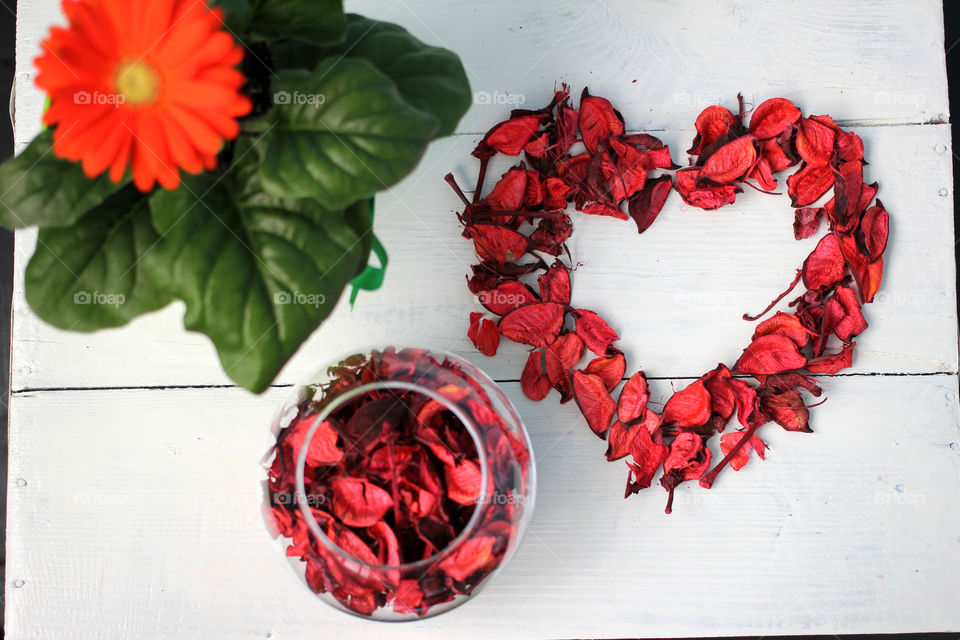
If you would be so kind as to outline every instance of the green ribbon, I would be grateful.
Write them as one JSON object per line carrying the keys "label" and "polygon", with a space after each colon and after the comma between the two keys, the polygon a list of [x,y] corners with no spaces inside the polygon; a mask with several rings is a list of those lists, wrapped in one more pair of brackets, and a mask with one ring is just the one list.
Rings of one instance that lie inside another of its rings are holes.
{"label": "green ribbon", "polygon": [[[379,266],[370,265],[350,282],[352,289],[350,297],[351,311],[361,290],[374,291],[382,286],[388,264],[388,254],[378,238],[374,234],[371,245],[371,252],[376,255],[379,261]],[[374,216],[374,198],[370,197],[368,201],[372,224]]]}

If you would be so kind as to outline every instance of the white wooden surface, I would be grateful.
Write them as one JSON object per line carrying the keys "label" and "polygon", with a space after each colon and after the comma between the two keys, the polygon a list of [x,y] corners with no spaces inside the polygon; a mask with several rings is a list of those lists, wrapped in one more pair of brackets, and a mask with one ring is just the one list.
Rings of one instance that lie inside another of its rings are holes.
{"label": "white wooden surface", "polygon": [[[450,169],[469,187],[477,169],[467,155],[479,136],[510,109],[503,96],[540,107],[558,78],[611,98],[634,129],[657,130],[681,161],[696,114],[708,103],[784,95],[811,113],[829,112],[864,136],[870,180],[878,180],[893,222],[883,289],[867,313],[871,328],[859,341],[853,374],[824,380],[829,400],[814,411],[813,436],[766,429],[769,460],[721,475],[712,492],[683,486],[673,516],[662,515],[664,492],[654,489],[623,502],[624,466],[602,462],[602,447],[572,405],[527,402],[515,382],[503,382],[531,430],[540,479],[537,513],[518,555],[488,589],[463,608],[431,620],[388,628],[343,615],[318,602],[292,579],[274,556],[259,519],[254,471],[274,408],[287,390],[277,388],[259,398],[234,388],[177,388],[228,384],[205,337],[183,332],[178,305],[140,319],[124,329],[89,335],[63,333],[37,321],[23,300],[22,273],[36,240],[33,232],[18,233],[14,308],[5,628],[10,638],[200,637],[204,638],[411,637],[617,637],[925,631],[960,631],[960,423],[950,138],[940,3],[861,0],[790,2],[727,0],[640,1],[370,0],[347,3],[350,10],[404,24],[421,39],[455,49],[462,57],[474,90],[494,104],[475,104],[453,138],[435,143],[414,175],[378,199],[377,231],[393,260],[382,292],[362,294],[353,313],[344,304],[284,370],[278,382],[292,383],[346,348],[387,340],[450,348],[472,359],[501,381],[519,378],[523,349],[507,347],[493,360],[476,353],[464,336],[466,315],[476,308],[462,281],[472,257],[452,214],[458,203],[441,178]],[[575,274],[575,302],[602,312],[620,331],[631,364],[655,376],[655,400],[721,361],[732,362],[753,329],[739,315],[760,309],[783,287],[813,245],[793,241],[787,198],[748,193],[734,206],[710,215],[669,204],[653,229],[638,237],[628,223],[579,217],[571,251],[584,264]],[[57,0],[21,0],[18,28],[16,139],[23,146],[38,128],[41,97],[32,87],[30,62],[50,24],[60,20]]]}

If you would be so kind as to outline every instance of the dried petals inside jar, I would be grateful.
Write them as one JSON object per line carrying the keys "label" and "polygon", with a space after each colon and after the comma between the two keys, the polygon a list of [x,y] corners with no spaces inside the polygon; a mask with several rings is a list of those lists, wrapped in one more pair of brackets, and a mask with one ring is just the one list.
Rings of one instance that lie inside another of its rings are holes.
{"label": "dried petals inside jar", "polygon": [[352,613],[387,620],[413,619],[439,613],[460,604],[495,573],[516,547],[532,511],[534,475],[528,439],[514,408],[495,384],[479,370],[455,356],[419,349],[390,348],[353,355],[328,368],[319,379],[298,389],[275,423],[276,442],[266,458],[265,513],[268,524],[309,588],[326,601]]}

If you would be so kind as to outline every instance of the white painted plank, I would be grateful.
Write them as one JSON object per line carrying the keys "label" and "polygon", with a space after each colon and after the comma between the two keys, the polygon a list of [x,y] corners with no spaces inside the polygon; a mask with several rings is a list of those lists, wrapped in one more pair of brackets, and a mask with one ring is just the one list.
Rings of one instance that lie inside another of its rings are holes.
{"label": "white painted plank", "polygon": [[[686,207],[674,193],[654,227],[639,237],[632,223],[575,214],[575,232],[570,247],[574,260],[584,263],[574,274],[574,304],[597,310],[619,331],[629,362],[655,376],[698,376],[720,362],[732,363],[749,340],[754,326],[740,319],[744,312],[758,312],[787,285],[817,240],[794,241],[788,196],[767,196],[748,189],[736,204],[712,214]],[[465,188],[475,180],[476,162],[469,155],[477,137],[458,136],[435,143],[413,176],[378,198],[376,230],[392,257],[385,286],[379,292],[361,294],[353,313],[344,302],[298,353],[279,378],[279,382],[296,382],[344,351],[372,343],[392,342],[436,346],[479,359],[481,366],[497,379],[518,379],[525,357],[524,347],[505,341],[497,358],[480,357],[465,336],[469,311],[482,310],[469,293],[464,278],[473,259],[471,243],[463,239],[454,213],[459,202],[441,176],[452,169]],[[858,340],[854,372],[932,372],[957,370],[957,329],[949,126],[860,127],[868,152],[867,179],[880,181],[880,196],[893,218],[884,282],[877,300],[864,311],[872,327]],[[23,270],[34,247],[31,232],[20,232],[16,250],[12,389],[191,384],[229,384],[206,337],[182,330],[182,305],[139,319],[125,328],[90,334],[65,333],[37,320],[23,298]],[[663,133],[679,161],[693,136],[689,130]]]}
{"label": "white painted plank", "polygon": [[[778,95],[796,100],[842,120],[879,123],[946,122],[949,114],[944,59],[941,0],[916,0],[906,3],[895,0],[807,0],[801,3],[741,0],[568,0],[525,2],[509,0],[348,0],[347,10],[402,24],[423,41],[451,48],[461,56],[476,96],[488,96],[489,104],[476,103],[457,130],[481,133],[500,118],[503,110],[522,98],[525,106],[537,105],[559,79],[613,98],[628,120],[649,129],[674,129],[688,125],[702,108],[719,100],[732,100],[738,91],[757,99]],[[24,143],[35,134],[43,100],[32,84],[31,62],[52,21],[60,21],[58,0],[23,0],[20,5],[17,45],[17,142]]]}
{"label": "white painted plank", "polygon": [[[265,447],[271,413],[286,391],[277,389],[260,399],[236,389],[31,393],[12,397],[6,630],[10,638],[144,638],[166,636],[214,638],[381,638],[386,630],[395,638],[719,636],[960,630],[956,596],[960,588],[960,446],[960,413],[954,374],[919,377],[855,377],[827,382],[828,402],[814,410],[814,434],[787,433],[772,425],[760,431],[772,448],[765,463],[754,460],[740,472],[725,471],[710,492],[687,484],[678,491],[674,514],[662,514],[665,492],[655,487],[624,502],[625,467],[602,461],[603,444],[589,432],[574,406],[526,401],[515,384],[504,385],[527,422],[537,459],[539,490],[533,523],[514,559],[490,587],[462,608],[423,623],[385,627],[360,621],[314,600],[274,555],[258,516],[255,465]],[[668,383],[654,382],[654,399],[663,400]]]}

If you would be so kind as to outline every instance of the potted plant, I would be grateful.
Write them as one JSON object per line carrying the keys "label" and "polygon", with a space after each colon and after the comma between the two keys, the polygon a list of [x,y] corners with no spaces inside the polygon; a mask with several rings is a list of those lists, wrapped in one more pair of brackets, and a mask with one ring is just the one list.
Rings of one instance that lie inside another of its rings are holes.
{"label": "potted plant", "polygon": [[209,335],[230,378],[255,393],[267,387],[287,360],[329,314],[349,283],[375,289],[382,274],[367,271],[370,252],[376,248],[383,268],[387,259],[372,232],[372,195],[395,184],[415,167],[431,140],[450,134],[470,104],[470,89],[461,63],[453,52],[421,43],[400,26],[344,13],[341,0],[212,0],[153,0],[149,3],[123,3],[110,0],[63,0],[68,26],[53,28],[37,61],[37,85],[49,95],[43,130],[20,155],[0,166],[0,223],[12,229],[39,226],[37,248],[26,270],[26,299],[37,315],[54,326],[79,332],[115,327],[179,299],[186,303],[185,328]]}

